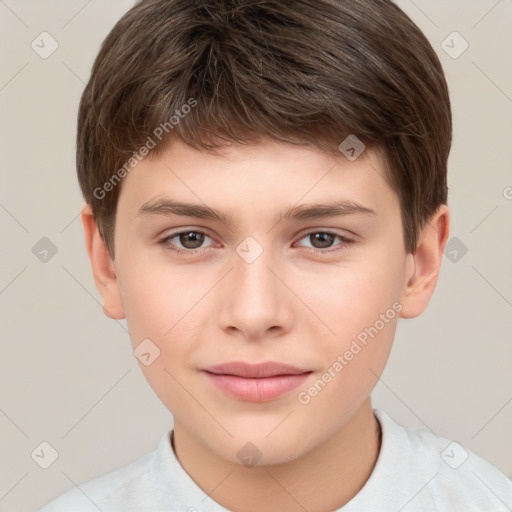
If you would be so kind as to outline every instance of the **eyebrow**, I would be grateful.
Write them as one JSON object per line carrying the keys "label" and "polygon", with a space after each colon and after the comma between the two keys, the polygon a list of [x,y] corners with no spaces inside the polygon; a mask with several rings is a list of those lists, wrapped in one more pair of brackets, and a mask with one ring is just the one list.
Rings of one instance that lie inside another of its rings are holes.
{"label": "eyebrow", "polygon": [[[318,219],[355,214],[362,214],[377,215],[376,211],[352,201],[344,200],[332,201],[326,203],[306,204],[291,207],[282,212],[278,215],[277,222],[284,220],[309,220]],[[146,201],[139,209],[138,216],[157,215],[177,215],[214,220],[227,224],[232,223],[232,216],[225,213],[204,205],[176,201],[171,199],[167,198],[163,199]]]}

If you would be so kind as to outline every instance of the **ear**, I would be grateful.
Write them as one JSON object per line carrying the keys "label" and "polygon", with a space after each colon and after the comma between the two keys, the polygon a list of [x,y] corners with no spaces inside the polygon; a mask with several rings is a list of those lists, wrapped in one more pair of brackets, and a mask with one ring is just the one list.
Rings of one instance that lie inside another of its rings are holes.
{"label": "ear", "polygon": [[86,204],[82,211],[81,218],[84,231],[86,247],[91,265],[96,286],[103,300],[103,311],[106,316],[115,319],[121,319],[125,318],[121,297],[116,274],[115,265],[100,234],[90,205]]}
{"label": "ear", "polygon": [[414,253],[407,256],[412,260],[410,265],[412,269],[407,276],[408,280],[403,290],[401,301],[403,308],[400,313],[400,317],[411,318],[419,316],[426,308],[433,294],[439,276],[443,254],[443,250],[449,235],[450,212],[446,205],[441,205],[426,224],[419,234],[417,247]]}

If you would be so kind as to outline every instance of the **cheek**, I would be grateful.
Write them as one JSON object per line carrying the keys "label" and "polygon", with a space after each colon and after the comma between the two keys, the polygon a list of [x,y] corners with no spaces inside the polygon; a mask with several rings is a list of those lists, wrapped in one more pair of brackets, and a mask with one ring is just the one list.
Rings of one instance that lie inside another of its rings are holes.
{"label": "cheek", "polygon": [[190,355],[196,348],[200,341],[197,335],[201,312],[201,297],[205,292],[202,286],[193,285],[177,273],[170,274],[169,269],[155,267],[145,268],[140,272],[136,271],[139,266],[135,263],[129,266],[131,272],[129,277],[120,281],[131,342],[141,370],[152,389],[169,410],[176,411],[186,409],[190,399],[183,386],[188,389],[190,385],[187,381],[190,369]]}
{"label": "cheek", "polygon": [[119,282],[131,343],[136,354],[142,352],[157,355],[150,365],[144,365],[144,358],[137,357],[141,369],[150,385],[167,406],[178,406],[183,394],[183,389],[180,385],[192,369],[190,356],[201,344],[201,335],[204,331],[204,324],[211,316],[205,313],[208,302],[205,297],[212,286],[211,280],[205,276],[203,280],[199,279],[196,271],[178,266],[173,267],[164,260],[156,262],[154,258],[151,265],[146,264],[150,260],[142,251],[140,256],[134,251],[120,263]]}
{"label": "cheek", "polygon": [[[374,386],[383,370],[391,349],[401,306],[400,300],[401,267],[399,255],[394,260],[387,255],[388,261],[375,257],[359,264],[338,269],[325,278],[326,286],[315,288],[309,280],[302,283],[303,289],[316,290],[310,297],[312,308],[329,328],[322,337],[317,336],[318,348],[323,354],[325,380],[329,380],[324,389],[321,382],[316,387],[324,396],[317,401],[320,408],[322,403],[329,405],[329,395],[337,403],[347,408],[344,397],[350,397],[352,404],[357,403],[357,396],[363,399]],[[311,389],[313,395],[318,391]]]}
{"label": "cheek", "polygon": [[346,342],[355,337],[366,328],[375,324],[383,313],[389,312],[387,320],[395,318],[393,306],[399,299],[401,294],[401,275],[398,266],[370,263],[335,269],[319,281],[318,276],[302,276],[300,286],[307,299],[307,303],[329,329],[330,336],[325,337],[326,341],[331,340],[334,348],[341,349]]}
{"label": "cheek", "polygon": [[362,314],[356,310],[352,318],[348,318],[346,325],[338,324],[338,335],[323,339],[320,346],[324,356],[325,366],[317,373],[315,381],[309,383],[308,387],[301,388],[296,400],[305,408],[310,416],[319,417],[326,414],[337,416],[340,422],[354,414],[371,393],[384,369],[391,350],[398,317],[397,307],[399,303],[394,303],[395,307],[391,306],[384,310],[383,317],[366,321],[366,317],[370,318],[367,311]]}
{"label": "cheek", "polygon": [[151,258],[145,258],[143,252],[139,258],[135,253],[120,263],[119,282],[126,319],[134,346],[145,338],[153,339],[164,348],[166,343],[176,337],[176,333],[192,320],[196,319],[201,310],[201,300],[211,286],[206,282],[202,282],[196,274],[178,266],[174,268],[163,261],[159,261],[148,264]]}

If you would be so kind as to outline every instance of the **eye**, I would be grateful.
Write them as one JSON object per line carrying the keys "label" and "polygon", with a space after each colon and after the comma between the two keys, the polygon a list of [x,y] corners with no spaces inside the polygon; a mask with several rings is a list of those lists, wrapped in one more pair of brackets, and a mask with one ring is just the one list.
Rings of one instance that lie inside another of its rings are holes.
{"label": "eye", "polygon": [[300,240],[304,240],[306,239],[311,241],[311,245],[304,247],[309,247],[318,252],[333,252],[322,250],[332,247],[335,240],[338,239],[342,242],[334,245],[334,247],[341,246],[337,249],[334,249],[334,251],[345,249],[347,245],[354,243],[354,240],[348,238],[342,235],[333,232],[325,231],[312,231],[303,236]]}
{"label": "eye", "polygon": [[[160,240],[159,243],[170,250],[180,253],[194,253],[198,249],[204,249],[201,246],[206,239],[212,239],[203,232],[195,230],[186,230],[181,232],[172,233]],[[175,243],[180,243],[183,249],[174,247]],[[171,241],[175,239],[178,240],[174,243]]]}
{"label": "eye", "polygon": [[[213,240],[202,231],[194,230],[184,230],[178,232],[172,233],[159,240],[159,244],[163,245],[165,248],[178,254],[194,254],[198,251],[210,248],[202,246],[206,239]],[[311,231],[303,236],[300,240],[309,240],[312,244],[303,246],[310,249],[314,252],[321,253],[330,253],[336,251],[345,249],[350,244],[356,242],[343,235],[327,231]],[[338,244],[334,243],[337,239],[341,241]],[[336,247],[333,249],[329,248]]]}

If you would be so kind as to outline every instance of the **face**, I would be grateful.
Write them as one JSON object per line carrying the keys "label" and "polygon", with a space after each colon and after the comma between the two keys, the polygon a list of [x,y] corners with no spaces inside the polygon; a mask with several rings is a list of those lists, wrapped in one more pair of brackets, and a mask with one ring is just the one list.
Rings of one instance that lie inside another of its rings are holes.
{"label": "face", "polygon": [[120,299],[134,348],[150,354],[140,368],[158,396],[173,414],[176,423],[213,452],[227,460],[238,463],[237,451],[249,440],[263,453],[267,464],[288,462],[326,441],[347,424],[369,396],[388,359],[411,267],[411,256],[405,252],[398,198],[384,179],[384,167],[377,153],[367,150],[355,161],[273,141],[264,141],[253,147],[229,146],[219,154],[197,151],[177,141],[158,158],[142,160],[124,180],[118,203],[115,230],[115,271]]}

